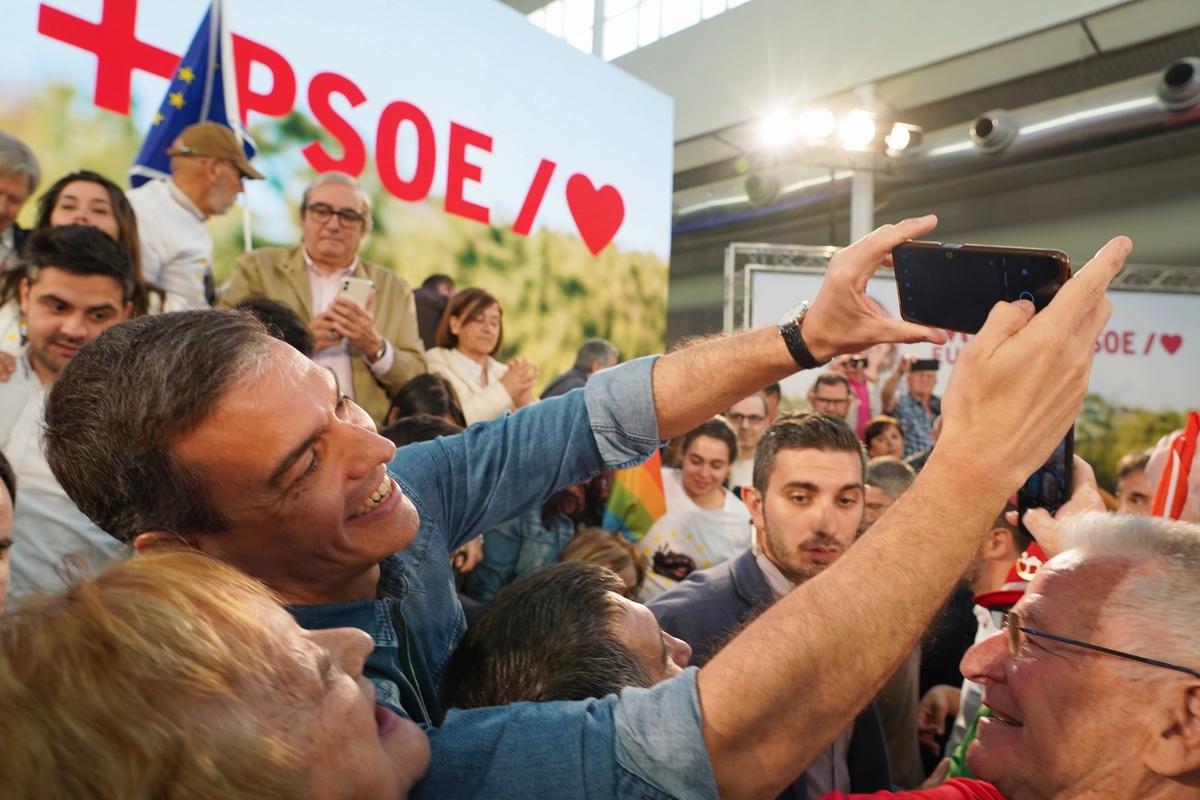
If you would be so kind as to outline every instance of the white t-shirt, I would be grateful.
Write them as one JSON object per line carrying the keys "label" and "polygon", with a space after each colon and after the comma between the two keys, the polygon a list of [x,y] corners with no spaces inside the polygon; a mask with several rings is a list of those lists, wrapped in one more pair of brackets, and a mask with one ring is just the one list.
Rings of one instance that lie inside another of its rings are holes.
{"label": "white t-shirt", "polygon": [[750,546],[751,526],[749,513],[744,504],[732,492],[723,489],[725,499],[722,508],[705,509],[696,505],[683,489],[681,469],[663,468],[662,473],[666,512],[651,528],[638,544],[651,566],[647,572],[640,599],[644,602],[654,598],[676,584],[674,580],[653,572],[652,568],[654,553],[661,548],[690,557],[698,570],[714,566],[734,556]]}

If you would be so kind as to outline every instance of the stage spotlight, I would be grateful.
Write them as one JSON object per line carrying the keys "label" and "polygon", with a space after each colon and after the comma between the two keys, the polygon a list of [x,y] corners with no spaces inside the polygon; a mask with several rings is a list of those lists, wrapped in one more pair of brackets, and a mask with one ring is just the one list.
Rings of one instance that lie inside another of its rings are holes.
{"label": "stage spotlight", "polygon": [[824,108],[814,108],[806,111],[802,114],[796,126],[797,135],[803,140],[813,142],[827,140],[833,133],[836,126],[836,120],[832,112]]}
{"label": "stage spotlight", "polygon": [[852,110],[843,118],[838,126],[838,133],[845,149],[850,150],[863,150],[868,148],[875,136],[876,130],[874,121],[867,112],[859,110]]}
{"label": "stage spotlight", "polygon": [[762,120],[761,127],[761,136],[764,144],[774,147],[789,143],[795,135],[795,123],[789,111],[782,108],[776,110]]}
{"label": "stage spotlight", "polygon": [[889,152],[898,153],[920,144],[923,132],[919,126],[897,122],[893,126],[889,135],[885,137],[885,143]]}

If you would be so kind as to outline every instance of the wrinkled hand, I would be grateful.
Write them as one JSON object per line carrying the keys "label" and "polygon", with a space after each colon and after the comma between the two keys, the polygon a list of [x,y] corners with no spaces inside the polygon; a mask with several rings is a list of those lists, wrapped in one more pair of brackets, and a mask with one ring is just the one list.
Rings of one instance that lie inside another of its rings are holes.
{"label": "wrinkled hand", "polygon": [[16,359],[10,354],[0,350],[0,382],[7,382],[16,368]]}
{"label": "wrinkled hand", "polygon": [[944,331],[894,319],[866,294],[867,283],[881,264],[891,265],[891,249],[905,241],[926,234],[936,226],[936,218],[931,215],[917,219],[909,219],[895,225],[886,225],[839,252],[831,259],[826,275],[804,318],[802,331],[805,343],[815,358],[822,360],[838,355],[861,352],[878,343],[909,343],[926,342],[942,344],[948,340]]}
{"label": "wrinkled hand", "polygon": [[451,564],[461,573],[471,572],[483,559],[483,542],[481,536],[472,540],[455,551],[451,555]]}
{"label": "wrinkled hand", "polygon": [[329,315],[332,327],[335,332],[346,339],[361,352],[368,355],[375,354],[384,343],[384,339],[376,330],[371,312],[342,297],[336,297],[325,313]]}
{"label": "wrinkled hand", "polygon": [[938,684],[930,688],[921,699],[918,708],[918,727],[919,741],[924,748],[934,754],[940,754],[937,739],[945,733],[945,723],[946,719],[957,714],[961,698],[961,690],[956,687]]}
{"label": "wrinkled hand", "polygon": [[[328,311],[314,317],[308,327],[314,341],[314,354],[334,346],[339,345],[342,341],[342,336],[333,328],[333,320]],[[334,338],[329,338],[332,332]]]}
{"label": "wrinkled hand", "polygon": [[[1107,511],[1099,492],[1094,471],[1084,459],[1075,454],[1073,465],[1073,491],[1071,496],[1052,517],[1046,509],[1034,508],[1027,510],[1023,519],[1026,528],[1032,535],[1049,560],[1062,551],[1060,533],[1061,523],[1066,517],[1086,511]],[[1018,520],[1018,510],[1006,513],[1007,522],[1015,526]]]}
{"label": "wrinkled hand", "polygon": [[1047,307],[1035,316],[1032,302],[997,303],[981,330],[961,350],[942,401],[944,427],[930,460],[954,459],[957,470],[968,469],[985,485],[1011,495],[1050,455],[1078,416],[1086,393],[1095,342],[1111,314],[1112,305],[1103,295],[1133,246],[1129,239],[1119,236],[1108,243],[1075,277],[1065,283]]}
{"label": "wrinkled hand", "polygon": [[520,408],[532,403],[532,389],[538,377],[540,371],[538,367],[523,357],[514,357],[508,364],[508,371],[500,380],[512,399],[514,407]]}

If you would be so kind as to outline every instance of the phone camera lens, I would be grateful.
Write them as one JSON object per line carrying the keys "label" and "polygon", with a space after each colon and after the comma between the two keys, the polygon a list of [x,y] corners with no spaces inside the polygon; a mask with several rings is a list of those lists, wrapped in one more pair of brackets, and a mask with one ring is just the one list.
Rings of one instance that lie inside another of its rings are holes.
{"label": "phone camera lens", "polygon": [[1022,277],[1028,277],[1029,273],[1028,270],[1023,268],[1021,272]]}

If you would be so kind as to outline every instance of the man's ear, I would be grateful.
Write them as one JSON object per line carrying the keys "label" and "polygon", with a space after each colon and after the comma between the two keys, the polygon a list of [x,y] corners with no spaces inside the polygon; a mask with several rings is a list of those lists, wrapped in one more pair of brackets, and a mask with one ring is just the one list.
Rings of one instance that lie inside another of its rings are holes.
{"label": "man's ear", "polygon": [[[1003,558],[1007,560],[1010,558],[1010,553],[1014,548],[1014,541],[1011,533],[1008,529],[1001,527],[994,527],[986,534],[981,547],[981,554],[985,559],[994,560]],[[1016,558],[1019,554],[1011,554],[1011,558]]]}
{"label": "man's ear", "polygon": [[1167,778],[1179,780],[1192,785],[1200,779],[1200,680],[1185,681],[1184,691],[1172,690],[1169,695],[1170,699],[1164,701],[1163,730],[1154,737],[1147,749],[1145,760],[1146,767],[1153,773]]}
{"label": "man's ear", "polygon": [[764,531],[764,521],[762,512],[763,504],[763,499],[762,495],[753,485],[742,486],[742,491],[741,498],[750,514],[753,523],[758,531]]}
{"label": "man's ear", "polygon": [[132,545],[137,553],[141,554],[161,551],[169,549],[192,549],[207,553],[207,548],[201,545],[201,540],[212,537],[201,537],[200,540],[174,533],[159,531],[151,531],[138,534],[132,541]]}
{"label": "man's ear", "polygon": [[18,294],[19,300],[19,308],[22,314],[28,315],[28,299],[30,287],[29,278],[23,277],[19,282]]}

